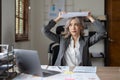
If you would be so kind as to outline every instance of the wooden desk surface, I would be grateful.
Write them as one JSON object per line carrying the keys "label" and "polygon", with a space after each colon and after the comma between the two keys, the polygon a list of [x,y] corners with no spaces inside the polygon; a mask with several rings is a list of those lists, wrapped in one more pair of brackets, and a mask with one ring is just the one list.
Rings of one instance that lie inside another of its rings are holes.
{"label": "wooden desk surface", "polygon": [[120,80],[120,67],[97,67],[97,74],[100,79],[101,80]]}
{"label": "wooden desk surface", "polygon": [[[101,80],[120,80],[120,67],[101,67],[97,66],[97,74],[100,79]],[[75,67],[70,67],[70,70],[73,70],[74,68]]]}

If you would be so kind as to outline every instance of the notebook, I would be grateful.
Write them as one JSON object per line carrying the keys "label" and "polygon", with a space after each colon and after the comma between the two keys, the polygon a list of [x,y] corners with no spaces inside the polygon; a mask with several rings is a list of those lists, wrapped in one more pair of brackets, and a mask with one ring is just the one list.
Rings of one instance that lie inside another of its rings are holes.
{"label": "notebook", "polygon": [[20,72],[23,73],[34,75],[39,76],[45,77],[53,75],[60,73],[61,72],[55,71],[44,69],[42,69],[41,66],[40,60],[38,54],[39,53],[35,50],[31,50],[19,49],[14,49],[14,51],[16,58],[16,63]]}

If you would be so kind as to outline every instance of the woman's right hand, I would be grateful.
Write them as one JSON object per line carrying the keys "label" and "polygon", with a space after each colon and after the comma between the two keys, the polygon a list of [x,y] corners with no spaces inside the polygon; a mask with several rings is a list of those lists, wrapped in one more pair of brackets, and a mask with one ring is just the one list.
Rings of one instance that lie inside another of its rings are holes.
{"label": "woman's right hand", "polygon": [[58,13],[58,16],[53,20],[56,22],[57,22],[62,19],[62,16],[61,15],[66,13],[62,11]]}

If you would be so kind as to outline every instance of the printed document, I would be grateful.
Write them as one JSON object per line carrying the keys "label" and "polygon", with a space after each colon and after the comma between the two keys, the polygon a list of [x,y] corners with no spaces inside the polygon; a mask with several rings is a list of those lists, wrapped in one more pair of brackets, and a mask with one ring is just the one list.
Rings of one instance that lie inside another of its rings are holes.
{"label": "printed document", "polygon": [[96,66],[76,66],[73,70],[73,72],[84,73],[96,73],[96,68],[97,70]]}

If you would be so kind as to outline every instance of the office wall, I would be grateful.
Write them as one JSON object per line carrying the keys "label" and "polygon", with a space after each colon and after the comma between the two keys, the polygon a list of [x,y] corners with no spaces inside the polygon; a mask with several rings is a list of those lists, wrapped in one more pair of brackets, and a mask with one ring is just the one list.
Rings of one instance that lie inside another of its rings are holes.
{"label": "office wall", "polygon": [[40,58],[41,56],[41,62],[45,64],[47,63],[47,51],[48,45],[45,43],[50,41],[49,40],[47,41],[41,33],[41,27],[43,27],[43,13],[42,13],[44,9],[43,7],[45,6],[42,5],[44,0],[40,1],[42,0],[31,0],[31,6],[30,17],[29,15],[30,19],[30,24],[29,39],[31,41],[19,42],[15,42],[15,0],[2,0],[2,44],[9,44],[10,46],[14,44],[15,49],[16,48],[24,49],[28,49],[39,50],[37,51],[41,54]]}
{"label": "office wall", "polygon": [[34,36],[32,37],[33,39],[32,43],[34,44],[34,49],[38,50],[38,51],[40,55],[40,59],[42,64],[48,64],[48,60],[47,55],[48,55],[47,50],[48,52],[48,46],[50,42],[50,40],[45,37],[42,33],[41,30],[43,26],[44,28],[44,3],[43,5],[44,1],[45,0],[31,0],[31,28],[33,31],[32,35]]}
{"label": "office wall", "polygon": [[[14,16],[14,0],[2,0],[2,43],[6,44],[11,43],[13,42],[14,38],[13,34],[14,36],[14,20],[15,20],[13,16]],[[8,3],[9,3],[9,4],[8,5]]]}
{"label": "office wall", "polygon": [[[40,55],[41,63],[44,64],[48,64],[47,57],[48,47],[51,41],[52,40],[50,40],[43,35],[41,31],[42,27],[44,27],[45,21],[45,12],[44,14],[45,10],[45,0],[31,0],[31,4],[30,19],[30,41],[22,42],[20,42],[16,43],[15,40],[15,35],[14,37],[15,30],[14,32],[15,28],[15,0],[2,0],[2,43],[10,44],[10,45],[14,44],[15,45],[15,49],[16,48],[31,49],[38,50],[38,51]],[[92,11],[95,15],[103,15],[104,13],[104,0],[90,0],[92,1],[84,0],[65,0],[67,1],[67,5],[65,6],[67,11],[75,11],[84,10],[88,10]],[[96,49],[96,50],[100,50],[98,49],[100,48]],[[71,4],[73,5],[68,5]],[[91,30],[93,30],[92,28]]]}
{"label": "office wall", "polygon": [[87,10],[91,11],[94,16],[104,15],[104,1],[106,0],[88,0],[90,1],[86,0],[74,0],[74,11],[85,10]]}
{"label": "office wall", "polygon": [[[24,42],[20,42],[16,43],[15,40],[15,0],[2,0],[2,44],[9,44],[10,46],[14,44],[15,46],[15,48],[20,48],[31,49],[32,48],[31,43],[31,41]],[[31,34],[30,37],[31,39]]]}

